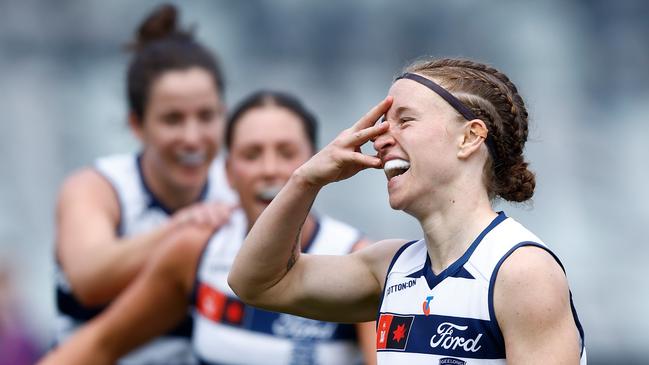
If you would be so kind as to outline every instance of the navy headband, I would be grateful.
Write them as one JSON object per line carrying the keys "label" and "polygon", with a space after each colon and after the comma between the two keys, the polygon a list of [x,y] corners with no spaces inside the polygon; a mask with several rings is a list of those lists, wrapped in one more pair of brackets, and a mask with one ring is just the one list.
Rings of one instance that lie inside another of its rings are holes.
{"label": "navy headband", "polygon": [[[440,96],[457,111],[468,121],[475,119],[479,119],[467,106],[445,89],[436,83],[429,79],[420,75],[406,72],[395,79],[395,81],[402,79],[409,79],[421,84],[432,90]],[[485,143],[495,161],[496,159],[495,146],[492,135],[488,132],[485,139]]]}

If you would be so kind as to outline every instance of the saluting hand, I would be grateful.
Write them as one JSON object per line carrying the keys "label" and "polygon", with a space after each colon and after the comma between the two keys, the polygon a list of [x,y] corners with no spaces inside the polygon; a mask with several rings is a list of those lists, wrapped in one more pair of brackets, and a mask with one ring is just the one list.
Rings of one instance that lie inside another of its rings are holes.
{"label": "saluting hand", "polygon": [[382,161],[376,156],[366,155],[361,152],[361,146],[372,139],[387,131],[388,123],[376,123],[379,118],[387,112],[392,103],[393,97],[386,97],[351,127],[343,131],[330,143],[294,172],[305,178],[307,182],[315,186],[320,187],[329,183],[346,179],[367,168],[381,168]]}

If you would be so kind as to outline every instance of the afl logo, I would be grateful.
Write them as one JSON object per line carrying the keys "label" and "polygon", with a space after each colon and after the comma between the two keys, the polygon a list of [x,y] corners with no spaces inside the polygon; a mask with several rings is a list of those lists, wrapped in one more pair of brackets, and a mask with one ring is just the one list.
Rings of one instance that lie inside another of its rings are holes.
{"label": "afl logo", "polygon": [[430,313],[430,302],[433,298],[433,296],[428,296],[422,305],[424,315],[428,316]]}

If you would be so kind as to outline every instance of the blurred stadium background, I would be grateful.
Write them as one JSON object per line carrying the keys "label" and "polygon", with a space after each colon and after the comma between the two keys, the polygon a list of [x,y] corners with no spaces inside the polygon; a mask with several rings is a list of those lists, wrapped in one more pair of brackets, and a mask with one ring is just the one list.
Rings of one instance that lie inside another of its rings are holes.
{"label": "blurred stadium background", "polygon": [[[539,180],[533,205],[500,207],[538,233],[562,257],[582,321],[591,364],[644,364],[649,354],[649,284],[649,240],[646,232],[649,221],[647,117],[649,109],[649,2],[592,0],[500,1],[382,1],[374,0],[303,2],[295,0],[206,1],[179,1],[184,24],[197,24],[197,37],[219,54],[227,76],[227,101],[230,105],[257,88],[277,88],[300,94],[321,119],[320,144],[327,142],[384,96],[393,76],[408,62],[421,55],[464,56],[491,63],[511,75],[529,104],[532,126],[527,153]],[[122,47],[142,17],[159,1],[0,0],[0,207],[0,270],[6,274],[0,293],[0,315],[19,321],[42,351],[50,344],[54,312],[52,251],[55,195],[64,175],[104,154],[133,150],[138,147],[125,125],[124,73],[128,58]],[[417,223],[404,214],[389,210],[383,173],[375,171],[327,188],[316,202],[317,209],[357,225],[373,238],[420,237]],[[14,301],[13,312],[5,302]]]}

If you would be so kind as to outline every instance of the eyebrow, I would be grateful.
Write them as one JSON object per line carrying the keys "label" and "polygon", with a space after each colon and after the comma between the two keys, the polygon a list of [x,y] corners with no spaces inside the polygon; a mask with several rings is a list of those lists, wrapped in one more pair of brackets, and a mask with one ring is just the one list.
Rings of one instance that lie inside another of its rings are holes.
{"label": "eyebrow", "polygon": [[[408,111],[417,113],[418,112],[414,109],[410,107],[406,106],[400,106],[395,109],[394,113],[398,115],[404,112],[406,112]],[[381,118],[380,122],[385,122],[387,113],[385,113]]]}
{"label": "eyebrow", "polygon": [[398,114],[399,114],[405,111],[416,111],[412,108],[407,106],[400,106],[396,108],[395,113]]}

